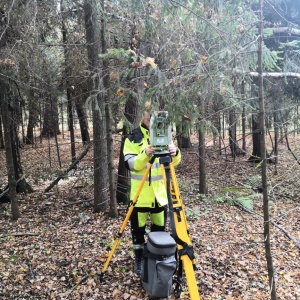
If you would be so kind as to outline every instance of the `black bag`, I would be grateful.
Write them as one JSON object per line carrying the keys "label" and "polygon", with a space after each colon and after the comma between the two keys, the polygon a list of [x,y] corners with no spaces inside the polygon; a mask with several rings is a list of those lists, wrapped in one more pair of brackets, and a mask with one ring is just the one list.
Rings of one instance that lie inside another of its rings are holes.
{"label": "black bag", "polygon": [[173,281],[173,276],[177,268],[176,251],[177,248],[175,240],[171,237],[169,233],[165,232],[151,232],[148,236],[148,240],[145,245],[144,252],[144,265],[142,277],[143,282],[143,286],[146,291],[150,296],[155,297],[167,297],[171,294]]}

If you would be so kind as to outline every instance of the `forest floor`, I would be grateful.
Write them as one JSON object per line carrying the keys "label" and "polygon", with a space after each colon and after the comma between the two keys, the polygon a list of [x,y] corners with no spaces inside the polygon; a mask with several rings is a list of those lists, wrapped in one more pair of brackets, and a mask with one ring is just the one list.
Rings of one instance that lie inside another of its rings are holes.
{"label": "forest floor", "polygon": [[[9,202],[0,204],[0,300],[13,299],[115,299],[142,300],[149,299],[142,286],[140,278],[133,273],[133,253],[128,225],[100,283],[97,273],[102,269],[112,245],[126,215],[126,206],[119,205],[119,218],[110,218],[107,212],[93,214],[93,150],[89,152],[79,164],[77,169],[72,171],[48,192],[44,193],[45,188],[59,175],[54,142],[50,142],[51,152],[48,148],[48,140],[34,146],[24,146],[21,150],[23,170],[27,180],[35,190],[33,194],[19,195],[21,218],[12,222]],[[195,263],[197,268],[195,274],[201,299],[270,299],[267,268],[264,248],[262,196],[259,192],[260,182],[260,167],[247,161],[249,155],[234,159],[223,153],[220,157],[210,145],[207,150],[207,174],[208,194],[200,199],[198,192],[198,151],[195,145],[194,148],[182,150],[182,163],[175,168],[196,257]],[[273,262],[276,274],[276,287],[278,299],[296,300],[300,298],[300,167],[285,145],[281,143],[277,174],[274,164],[268,164],[268,175],[271,224],[271,241]],[[63,168],[67,168],[70,163],[70,146],[65,142],[66,146],[60,146],[60,152]],[[2,190],[6,184],[5,152],[0,152],[1,182]],[[181,299],[190,299],[184,273]],[[299,139],[294,137],[290,145],[299,159]],[[117,166],[119,142],[116,142],[115,161]],[[79,143],[77,147],[77,156],[84,149]]]}

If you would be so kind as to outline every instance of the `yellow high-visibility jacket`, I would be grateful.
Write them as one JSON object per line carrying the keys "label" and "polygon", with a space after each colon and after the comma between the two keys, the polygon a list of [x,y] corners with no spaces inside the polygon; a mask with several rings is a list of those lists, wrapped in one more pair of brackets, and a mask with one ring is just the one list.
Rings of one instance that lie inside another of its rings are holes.
{"label": "yellow high-visibility jacket", "polygon": [[[131,186],[130,199],[133,199],[136,193],[144,175],[147,169],[147,166],[150,159],[146,154],[145,150],[150,144],[149,130],[145,128],[140,123],[140,126],[133,130],[132,134],[127,137],[125,141],[123,153],[126,166],[130,171],[131,177]],[[159,205],[163,206],[168,203],[166,187],[165,186],[159,161],[159,158],[155,158],[150,171],[138,198],[135,207],[155,207],[155,197]],[[172,162],[175,167],[180,162],[181,158],[180,149],[177,149],[176,156],[172,156]]]}

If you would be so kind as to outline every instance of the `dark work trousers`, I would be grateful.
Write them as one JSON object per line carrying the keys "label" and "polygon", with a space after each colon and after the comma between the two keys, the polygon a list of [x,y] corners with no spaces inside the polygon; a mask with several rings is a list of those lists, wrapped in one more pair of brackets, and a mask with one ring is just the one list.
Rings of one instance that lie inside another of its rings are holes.
{"label": "dark work trousers", "polygon": [[150,214],[151,227],[150,228],[151,232],[158,231],[165,231],[166,222],[167,216],[167,206],[159,206],[155,200],[155,208],[141,207],[134,207],[130,218],[131,224],[131,230],[133,245],[135,249],[140,248],[145,242],[145,232],[147,220]]}

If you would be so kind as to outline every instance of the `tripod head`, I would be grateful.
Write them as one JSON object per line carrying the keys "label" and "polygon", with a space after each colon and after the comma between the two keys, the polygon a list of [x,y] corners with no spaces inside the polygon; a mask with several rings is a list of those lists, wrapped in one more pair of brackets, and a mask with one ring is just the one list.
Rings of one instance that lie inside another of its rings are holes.
{"label": "tripod head", "polygon": [[155,150],[154,155],[163,154],[167,154],[169,153],[168,149],[168,145],[172,144],[171,123],[168,116],[168,112],[166,111],[156,111],[151,115],[150,124],[150,142],[154,149]]}

